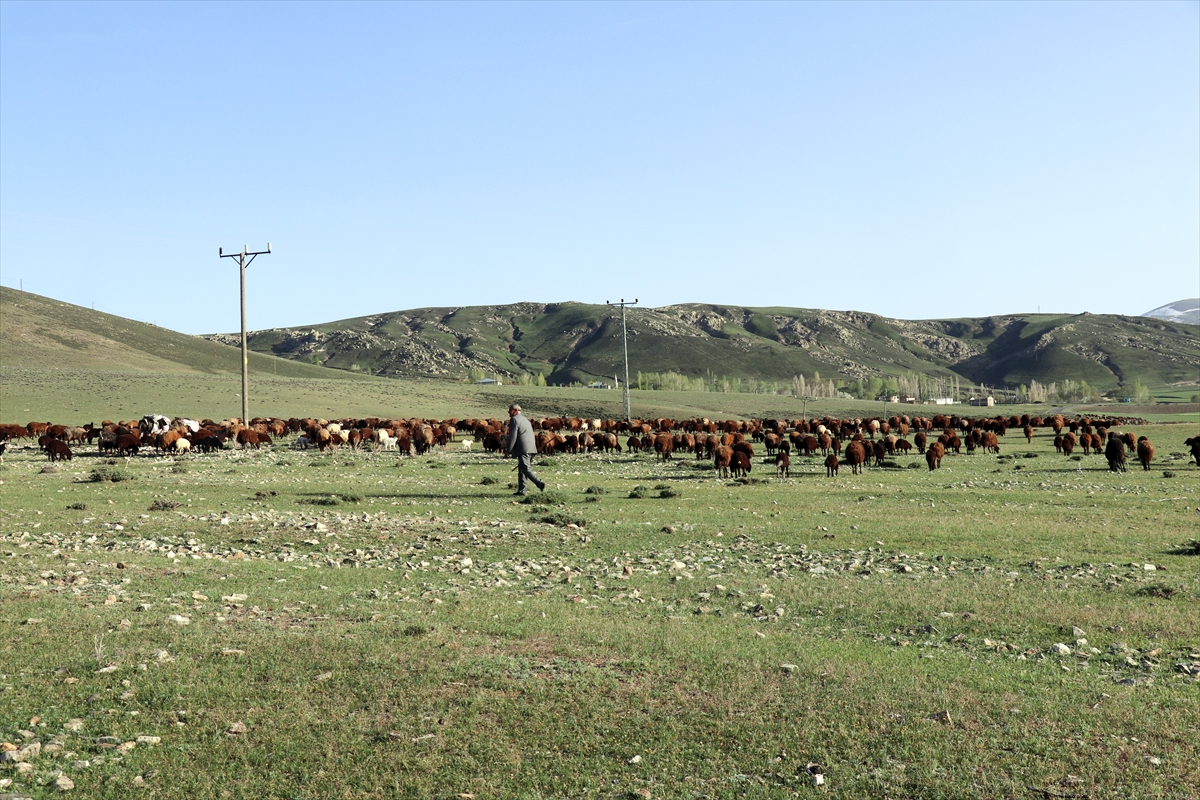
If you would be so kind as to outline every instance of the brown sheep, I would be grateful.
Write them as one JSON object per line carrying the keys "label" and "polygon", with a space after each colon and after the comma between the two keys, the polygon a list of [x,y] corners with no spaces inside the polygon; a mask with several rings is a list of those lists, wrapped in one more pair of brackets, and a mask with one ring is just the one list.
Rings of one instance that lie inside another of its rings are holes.
{"label": "brown sheep", "polygon": [[1024,425],[1023,432],[1026,438],[1027,438],[1027,442],[1031,444],[1034,433],[1034,428],[1028,423]]}
{"label": "brown sheep", "polygon": [[1149,470],[1151,462],[1155,455],[1155,450],[1153,445],[1147,437],[1143,436],[1138,438],[1136,445],[1136,451],[1138,459],[1144,470]]}
{"label": "brown sheep", "polygon": [[914,443],[919,454],[923,454],[926,452],[927,442],[927,434],[923,431],[918,431],[914,436]]}
{"label": "brown sheep", "polygon": [[259,434],[248,428],[243,428],[237,432],[236,439],[237,443],[244,449],[249,445],[257,449],[259,448]]}
{"label": "brown sheep", "polygon": [[860,474],[867,457],[865,448],[862,442],[856,440],[846,443],[844,457],[845,462],[851,466],[853,474]]}
{"label": "brown sheep", "polygon": [[658,458],[664,461],[671,460],[674,448],[674,439],[669,433],[662,433],[654,438],[654,449]]}
{"label": "brown sheep", "polygon": [[48,441],[45,449],[49,456],[49,461],[68,460],[72,460],[73,456],[69,446],[64,440],[52,439]]}
{"label": "brown sheep", "polygon": [[780,452],[775,455],[776,470],[778,475],[784,477],[790,477],[790,457],[788,453]]}
{"label": "brown sheep", "polygon": [[729,477],[729,471],[733,456],[733,452],[732,448],[724,445],[719,445],[714,451],[714,464],[721,478],[725,478]]}
{"label": "brown sheep", "polygon": [[826,458],[825,465],[827,472],[827,477],[837,477],[839,469],[839,464],[837,456],[831,452]]}
{"label": "brown sheep", "polygon": [[744,452],[738,451],[734,451],[730,467],[731,474],[736,477],[748,475],[751,471],[752,465],[751,459]]}
{"label": "brown sheep", "polygon": [[981,437],[981,445],[985,452],[992,452],[997,454],[1000,452],[1000,448],[997,435],[992,432],[984,432]]}
{"label": "brown sheep", "polygon": [[1069,432],[1062,437],[1062,451],[1064,455],[1069,456],[1072,454],[1077,442],[1075,434]]}
{"label": "brown sheep", "polygon": [[945,454],[945,449],[941,442],[934,442],[928,449],[926,456],[928,467],[931,472],[941,467],[941,462]]}

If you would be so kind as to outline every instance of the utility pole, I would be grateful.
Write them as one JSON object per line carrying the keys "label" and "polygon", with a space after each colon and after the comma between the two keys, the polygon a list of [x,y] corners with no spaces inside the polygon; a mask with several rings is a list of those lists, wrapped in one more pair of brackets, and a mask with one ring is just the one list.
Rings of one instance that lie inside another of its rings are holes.
{"label": "utility pole", "polygon": [[244,246],[243,250],[239,253],[224,254],[223,249],[219,247],[219,258],[238,258],[239,269],[242,369],[242,389],[241,393],[242,421],[244,425],[249,425],[248,404],[248,352],[246,322],[245,283],[245,270],[258,255],[271,253],[271,244],[268,242],[266,251],[248,252],[248,246]]}
{"label": "utility pole", "polygon": [[623,391],[624,409],[626,421],[631,423],[631,414],[629,388],[629,370],[625,307],[638,304],[638,298],[631,302],[627,302],[622,298],[617,304],[606,300],[606,305],[614,306],[619,305],[621,309],[622,329],[625,380]]}

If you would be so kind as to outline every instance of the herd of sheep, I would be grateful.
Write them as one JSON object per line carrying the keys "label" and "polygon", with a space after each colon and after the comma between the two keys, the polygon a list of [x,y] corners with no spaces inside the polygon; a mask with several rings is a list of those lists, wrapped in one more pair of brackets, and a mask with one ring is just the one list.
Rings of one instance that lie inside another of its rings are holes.
{"label": "herd of sheep", "polygon": [[[1133,453],[1147,471],[1156,453],[1150,439],[1112,430],[1115,426],[1145,424],[1144,420],[1110,417],[1025,416],[966,417],[954,415],[917,416],[897,415],[887,418],[854,418],[722,420],[657,418],[633,421],[554,417],[533,419],[539,453],[653,452],[658,459],[669,460],[681,452],[712,461],[722,477],[745,475],[751,471],[756,445],[761,445],[780,476],[789,476],[791,455],[824,456],[827,476],[835,477],[843,463],[856,472],[914,448],[925,457],[929,470],[938,470],[947,452],[975,451],[999,453],[1001,439],[1014,428],[1030,443],[1038,428],[1052,429],[1056,451],[1070,456],[1078,446],[1085,453],[1103,454],[1112,472],[1124,471],[1128,454]],[[148,415],[138,420],[71,426],[48,423],[0,424],[0,456],[10,439],[34,439],[51,461],[72,459],[72,446],[96,444],[98,453],[131,456],[143,451],[179,455],[193,450],[206,453],[231,447],[258,448],[295,435],[292,448],[372,448],[411,456],[453,443],[460,432],[471,434],[461,442],[465,448],[478,441],[487,452],[502,452],[508,420],[486,419],[383,419],[255,418],[248,425],[235,418],[218,421]],[[1184,442],[1200,466],[1200,436]]]}

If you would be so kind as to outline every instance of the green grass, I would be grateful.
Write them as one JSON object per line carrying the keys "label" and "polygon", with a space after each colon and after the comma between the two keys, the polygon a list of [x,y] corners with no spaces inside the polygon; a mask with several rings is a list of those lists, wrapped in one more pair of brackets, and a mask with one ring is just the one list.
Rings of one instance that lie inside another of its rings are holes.
{"label": "green grass", "polygon": [[[881,469],[828,481],[820,460],[794,456],[790,480],[756,462],[748,485],[719,479],[685,459],[661,465],[650,456],[560,456],[540,470],[551,505],[520,505],[511,495],[511,461],[453,448],[414,460],[387,454],[234,452],[188,457],[182,474],[166,459],[141,456],[120,464],[135,480],[89,483],[97,457],[82,451],[57,473],[40,473],[46,458],[20,445],[5,455],[0,514],[0,739],[22,745],[27,730],[47,746],[28,776],[4,767],[5,791],[49,796],[60,769],[86,798],[128,798],[139,775],[155,797],[639,797],[817,797],[804,768],[809,761],[823,765],[830,794],[851,797],[1181,797],[1197,784],[1197,681],[1175,665],[1200,662],[1200,561],[1189,548],[1200,514],[1200,468],[1175,453],[1198,426],[1157,425],[1142,429],[1159,447],[1154,470],[1113,475],[1098,456],[1071,461],[1054,454],[1049,435],[1001,440],[1005,456],[947,456],[943,470]],[[105,748],[143,735],[162,739],[125,752]],[[301,504],[311,498],[337,498],[337,507]]]}

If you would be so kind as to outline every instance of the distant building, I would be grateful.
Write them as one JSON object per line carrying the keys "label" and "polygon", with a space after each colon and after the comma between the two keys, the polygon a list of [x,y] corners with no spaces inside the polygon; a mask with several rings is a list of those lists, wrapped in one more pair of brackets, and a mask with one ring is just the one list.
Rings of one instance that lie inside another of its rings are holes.
{"label": "distant building", "polygon": [[898,402],[908,404],[916,404],[916,398],[910,395],[906,395],[899,398]]}
{"label": "distant building", "polygon": [[486,378],[474,382],[477,385],[488,385],[503,386],[502,382],[496,379],[492,378]]}
{"label": "distant building", "polygon": [[926,402],[928,402],[937,405],[951,405],[955,404],[955,399],[948,397],[942,397],[940,398],[933,398]]}
{"label": "distant building", "polygon": [[611,389],[612,387],[609,383],[599,381],[588,384],[584,388],[591,389]]}
{"label": "distant building", "polygon": [[969,405],[977,407],[991,407],[995,405],[995,401],[993,396],[990,395],[984,398],[978,398],[974,397],[969,399]]}

